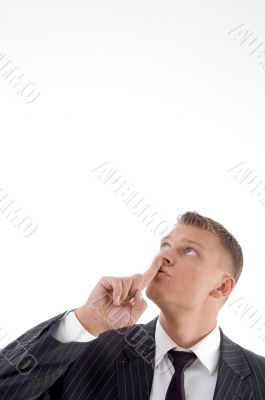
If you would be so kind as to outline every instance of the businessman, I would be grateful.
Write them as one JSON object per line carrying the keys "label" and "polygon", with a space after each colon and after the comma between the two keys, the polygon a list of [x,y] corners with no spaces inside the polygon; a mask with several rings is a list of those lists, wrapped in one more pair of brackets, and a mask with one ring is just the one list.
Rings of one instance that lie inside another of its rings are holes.
{"label": "businessman", "polygon": [[[161,240],[160,248],[146,272],[128,277],[103,277],[93,289],[84,305],[60,314],[36,326],[5,347],[0,354],[0,400],[61,400],[149,400],[265,400],[265,358],[246,349],[229,339],[218,325],[217,319],[218,313],[237,283],[243,269],[243,252],[236,239],[218,222],[194,212],[188,211],[178,217],[178,222],[172,231]],[[146,324],[136,323],[148,305],[140,294],[145,287],[147,297],[160,307],[160,314]]]}

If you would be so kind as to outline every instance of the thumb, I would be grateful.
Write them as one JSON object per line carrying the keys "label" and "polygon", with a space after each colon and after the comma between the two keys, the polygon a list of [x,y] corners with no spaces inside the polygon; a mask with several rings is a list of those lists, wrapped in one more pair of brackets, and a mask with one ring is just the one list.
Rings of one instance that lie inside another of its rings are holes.
{"label": "thumb", "polygon": [[134,303],[133,307],[132,307],[136,317],[137,315],[139,319],[140,316],[145,310],[148,306],[148,303],[144,300],[142,295],[141,290],[137,290],[137,291],[134,298]]}

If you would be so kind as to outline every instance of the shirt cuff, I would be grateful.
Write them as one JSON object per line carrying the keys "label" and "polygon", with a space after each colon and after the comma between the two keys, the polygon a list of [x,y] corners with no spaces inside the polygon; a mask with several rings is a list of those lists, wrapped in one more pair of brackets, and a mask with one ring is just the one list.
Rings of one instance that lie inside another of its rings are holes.
{"label": "shirt cuff", "polygon": [[99,336],[94,336],[85,329],[76,316],[74,310],[69,310],[51,329],[51,333],[53,337],[61,342],[65,343],[74,341],[75,342],[88,342],[97,338]]}

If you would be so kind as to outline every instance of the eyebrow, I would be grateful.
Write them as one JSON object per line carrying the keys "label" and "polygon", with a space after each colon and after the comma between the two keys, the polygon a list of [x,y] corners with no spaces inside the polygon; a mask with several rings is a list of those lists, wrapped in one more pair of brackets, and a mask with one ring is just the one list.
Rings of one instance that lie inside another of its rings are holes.
{"label": "eyebrow", "polygon": [[[184,242],[184,241],[195,244],[199,246],[204,249],[204,246],[203,246],[199,243],[195,241],[191,240],[187,238],[184,238],[179,241]],[[171,239],[169,240],[173,239],[169,236],[166,236],[162,238],[161,241],[161,242],[165,240],[166,239]]]}

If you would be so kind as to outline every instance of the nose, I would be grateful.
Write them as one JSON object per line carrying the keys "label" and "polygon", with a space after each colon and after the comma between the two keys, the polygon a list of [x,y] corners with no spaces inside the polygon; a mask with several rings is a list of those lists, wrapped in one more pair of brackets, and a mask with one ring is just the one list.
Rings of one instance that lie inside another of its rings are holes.
{"label": "nose", "polygon": [[161,250],[161,257],[163,261],[163,264],[168,265],[173,265],[174,263],[174,261],[172,255],[171,255],[169,250]]}

